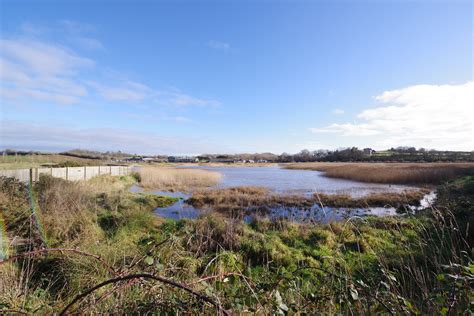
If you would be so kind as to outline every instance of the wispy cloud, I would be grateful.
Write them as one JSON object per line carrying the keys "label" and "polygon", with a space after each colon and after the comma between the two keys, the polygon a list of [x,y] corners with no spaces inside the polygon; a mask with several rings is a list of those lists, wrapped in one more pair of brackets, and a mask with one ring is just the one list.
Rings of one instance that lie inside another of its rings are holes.
{"label": "wispy cloud", "polygon": [[463,84],[453,85],[416,85],[397,90],[386,91],[375,97],[377,101],[385,105],[363,111],[356,117],[362,122],[346,123],[340,124],[336,123],[320,128],[309,128],[312,133],[330,133],[352,138],[371,137],[376,143],[375,145],[388,147],[409,145],[410,146],[457,150],[474,150],[473,127],[474,123],[474,81]]}
{"label": "wispy cloud", "polygon": [[216,107],[220,106],[220,102],[216,100],[212,99],[207,99],[194,97],[186,94],[177,92],[171,93],[165,93],[165,95],[169,95],[165,99],[168,104],[176,106],[199,106],[203,107],[207,106],[212,107]]}
{"label": "wispy cloud", "polygon": [[88,82],[88,85],[95,89],[102,97],[109,101],[130,101],[130,102],[143,100],[149,97],[153,93],[152,89],[147,86],[143,84],[130,81],[125,81],[116,86],[109,86],[105,85],[95,82]]}
{"label": "wispy cloud", "polygon": [[0,39],[0,84],[1,96],[15,101],[24,101],[31,99],[52,101],[61,104],[68,104],[77,103],[79,99],[87,94],[86,87],[75,79],[82,68],[94,68],[95,62],[90,59],[79,56],[68,49],[51,43],[47,43],[34,40],[13,39]]}
{"label": "wispy cloud", "polygon": [[333,110],[332,113],[332,114],[337,115],[341,115],[345,113],[346,112],[342,109],[337,108]]}
{"label": "wispy cloud", "polygon": [[224,152],[223,148],[214,145],[203,139],[188,137],[190,138],[166,137],[153,133],[143,133],[125,129],[95,128],[78,128],[49,126],[38,124],[33,122],[11,121],[0,121],[0,147],[18,149],[29,150],[62,151],[77,148],[106,151],[107,150],[120,150],[131,153],[154,154],[199,154],[205,152]]}
{"label": "wispy cloud", "polygon": [[89,24],[68,20],[60,20],[47,25],[43,24],[35,24],[28,22],[24,22],[20,25],[20,29],[22,35],[31,39],[52,38],[56,39],[61,38],[65,42],[74,46],[75,47],[91,51],[103,50],[104,46],[100,40],[94,37],[97,28]]}
{"label": "wispy cloud", "polygon": [[[35,34],[33,25],[25,23],[20,27],[28,36],[12,38],[0,38],[0,95],[2,99],[18,103],[26,103],[30,101],[46,101],[58,104],[78,104],[94,93],[104,100],[111,102],[126,102],[133,103],[146,102],[152,105],[176,107],[204,106],[215,107],[219,106],[220,102],[214,99],[192,96],[177,90],[163,90],[150,87],[146,84],[130,80],[122,76],[115,78],[104,77],[102,68],[92,59],[84,57],[72,49],[58,43],[40,39],[42,35],[51,32],[51,28],[39,28]],[[75,34],[71,38],[90,48],[102,48],[102,43],[96,39],[83,36],[94,29],[91,25],[66,20],[58,22],[70,34]],[[87,80],[91,77],[95,77],[94,81]]]}
{"label": "wispy cloud", "polygon": [[100,96],[109,101],[130,102],[146,101],[150,104],[172,107],[190,107],[194,106],[201,107],[216,107],[220,106],[220,102],[214,99],[194,97],[176,90],[161,90],[153,89],[145,84],[128,80],[120,80],[112,85],[106,85],[98,82],[92,81],[87,82],[87,85],[96,91]]}
{"label": "wispy cloud", "polygon": [[12,62],[22,65],[34,74],[45,76],[66,75],[72,74],[79,68],[87,66],[92,66],[96,63],[90,59],[79,56],[72,51],[66,48],[55,44],[42,42],[33,40],[22,40],[0,39],[0,47],[2,54]]}
{"label": "wispy cloud", "polygon": [[207,44],[208,47],[218,50],[226,51],[230,50],[231,46],[229,43],[215,40],[210,40]]}

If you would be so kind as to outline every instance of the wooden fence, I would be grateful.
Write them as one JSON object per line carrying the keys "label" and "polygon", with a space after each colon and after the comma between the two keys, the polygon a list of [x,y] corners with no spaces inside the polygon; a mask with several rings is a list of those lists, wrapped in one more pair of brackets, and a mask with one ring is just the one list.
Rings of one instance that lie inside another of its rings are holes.
{"label": "wooden fence", "polygon": [[127,166],[85,166],[83,167],[71,167],[55,168],[49,167],[24,169],[6,170],[0,170],[0,176],[8,177],[12,177],[24,182],[30,181],[35,182],[39,180],[41,174],[46,174],[55,177],[73,181],[83,180],[87,180],[100,175],[109,175],[116,176],[127,175],[131,173],[131,167]]}

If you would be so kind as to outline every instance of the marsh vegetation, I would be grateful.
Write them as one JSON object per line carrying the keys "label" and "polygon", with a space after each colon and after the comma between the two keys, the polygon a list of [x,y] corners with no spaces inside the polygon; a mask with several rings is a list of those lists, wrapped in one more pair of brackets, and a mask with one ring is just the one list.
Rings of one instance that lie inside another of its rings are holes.
{"label": "marsh vegetation", "polygon": [[217,184],[221,177],[220,173],[207,170],[195,169],[173,168],[147,167],[141,167],[139,171],[140,185],[147,189],[151,189],[167,191],[181,191],[186,192],[192,189],[196,189],[200,188],[209,187]]}
{"label": "marsh vegetation", "polygon": [[410,206],[418,206],[421,199],[430,191],[426,189],[411,190],[395,193],[372,193],[359,197],[353,197],[347,194],[327,194],[315,192],[311,195],[284,194],[276,193],[262,187],[243,186],[233,188],[198,190],[186,201],[195,208],[208,209],[235,216],[244,216],[242,210],[252,209],[264,213],[273,208],[280,207],[307,208],[317,205],[323,208],[327,206],[331,207],[352,208],[381,207],[391,207],[402,210],[406,209]]}
{"label": "marsh vegetation", "polygon": [[301,163],[285,164],[284,168],[291,169],[314,170],[323,171],[325,176],[329,177],[354,180],[363,182],[380,183],[405,184],[439,184],[463,175],[467,175],[472,174],[474,167],[474,163],[349,163],[333,162],[329,163],[321,162],[312,162],[310,163]]}
{"label": "marsh vegetation", "polygon": [[[17,181],[3,178],[0,182],[0,202],[8,248],[5,260],[0,262],[0,311],[34,314],[50,314],[63,312],[139,314],[151,311],[158,313],[201,313],[206,314],[255,313],[260,314],[325,312],[331,314],[460,314],[468,312],[472,299],[472,236],[471,232],[474,178],[468,177],[440,186],[438,205],[413,215],[357,218],[325,224],[302,224],[280,219],[256,218],[250,222],[218,212],[205,213],[195,220],[165,220],[152,214],[153,208],[173,204],[177,199],[141,193],[132,193],[127,190],[137,179],[133,177],[101,177],[85,182],[69,182],[44,176],[32,189]],[[224,209],[243,207],[252,203],[258,205],[264,198],[273,198],[265,188],[237,188],[195,196],[196,202],[219,205]],[[32,213],[31,201],[36,201],[36,211]]]}

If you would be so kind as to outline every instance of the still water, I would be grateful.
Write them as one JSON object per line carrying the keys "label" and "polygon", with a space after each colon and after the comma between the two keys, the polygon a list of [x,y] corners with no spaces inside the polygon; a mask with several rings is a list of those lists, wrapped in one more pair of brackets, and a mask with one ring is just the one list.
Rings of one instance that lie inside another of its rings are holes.
{"label": "still water", "polygon": [[291,193],[310,194],[316,192],[330,194],[337,194],[342,193],[349,194],[354,197],[359,197],[370,193],[379,192],[400,192],[414,187],[399,185],[380,184],[366,183],[349,180],[324,177],[323,172],[308,170],[300,170],[284,169],[277,166],[273,167],[193,167],[186,168],[195,168],[216,171],[222,174],[221,182],[215,187],[222,188],[244,186],[257,186],[266,187],[273,191],[281,193]]}
{"label": "still water", "polygon": [[[390,192],[399,192],[415,188],[411,186],[365,183],[342,179],[324,177],[323,172],[307,170],[297,170],[283,169],[279,167],[215,167],[193,166],[188,168],[196,168],[220,172],[222,176],[221,181],[213,188],[224,188],[242,186],[258,186],[265,187],[276,193],[284,193],[310,195],[315,192],[330,194],[348,194],[354,197],[360,197],[371,193]],[[396,209],[376,207],[370,208],[338,208],[326,207],[322,209],[318,204],[308,208],[284,207],[275,207],[268,210],[267,216],[272,219],[283,217],[299,222],[326,222],[358,216],[372,215],[383,216],[396,214]],[[180,192],[173,192],[153,191],[157,194],[182,198],[171,206],[156,209],[155,214],[162,217],[178,220],[184,218],[195,218],[208,211],[194,208],[184,202],[191,195]],[[243,219],[250,222],[255,215],[251,209],[244,210]],[[131,191],[140,191],[139,187],[134,187]]]}

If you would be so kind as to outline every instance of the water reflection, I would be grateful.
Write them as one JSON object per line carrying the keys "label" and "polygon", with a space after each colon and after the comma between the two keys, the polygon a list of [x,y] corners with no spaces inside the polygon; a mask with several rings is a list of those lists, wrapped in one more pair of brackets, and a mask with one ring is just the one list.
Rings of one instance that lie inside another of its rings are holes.
{"label": "water reflection", "polygon": [[[268,218],[272,220],[276,220],[281,218],[300,223],[313,223],[311,222],[325,223],[342,220],[355,216],[360,217],[370,215],[381,216],[396,215],[396,208],[371,207],[373,208],[344,208],[322,207],[315,203],[313,206],[304,208],[299,207],[277,206],[272,207],[244,208],[241,214],[233,214],[234,217],[239,217],[248,223],[252,221],[256,218]],[[181,199],[171,206],[155,209],[155,214],[165,218],[177,220],[185,218],[194,219],[209,212],[208,210],[200,210],[186,203]]]}
{"label": "water reflection", "polygon": [[195,168],[216,171],[222,173],[222,178],[216,188],[225,188],[243,186],[256,186],[265,187],[277,193],[285,193],[309,195],[315,192],[330,194],[348,194],[354,197],[360,197],[371,193],[390,192],[401,192],[408,189],[416,189],[406,185],[394,185],[388,184],[366,183],[343,179],[331,178],[323,176],[323,172],[311,170],[302,170],[284,169],[277,166],[267,167],[219,167],[191,166],[185,168]]}

